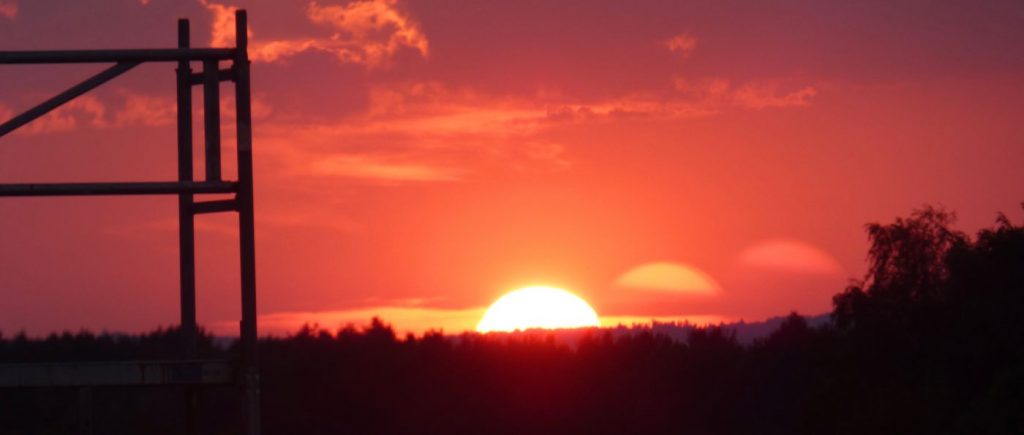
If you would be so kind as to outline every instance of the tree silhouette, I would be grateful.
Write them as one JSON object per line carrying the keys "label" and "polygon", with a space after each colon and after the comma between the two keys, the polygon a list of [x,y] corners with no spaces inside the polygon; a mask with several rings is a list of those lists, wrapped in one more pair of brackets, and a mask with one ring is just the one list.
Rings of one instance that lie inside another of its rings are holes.
{"label": "tree silhouette", "polygon": [[910,218],[898,218],[894,224],[884,225],[874,223],[866,226],[870,243],[868,257],[869,269],[863,281],[853,284],[843,292],[834,297],[833,319],[838,328],[847,329],[858,323],[866,323],[865,327],[887,327],[905,324],[910,318],[910,311],[937,303],[944,295],[944,287],[948,278],[947,257],[951,250],[966,247],[967,239],[964,234],[950,229],[955,220],[955,215],[942,209],[927,207],[914,212]]}

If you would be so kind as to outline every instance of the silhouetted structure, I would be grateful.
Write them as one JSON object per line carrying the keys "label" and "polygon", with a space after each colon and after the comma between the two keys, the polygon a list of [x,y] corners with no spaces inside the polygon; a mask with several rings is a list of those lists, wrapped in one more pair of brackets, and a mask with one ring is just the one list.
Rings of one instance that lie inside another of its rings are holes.
{"label": "silhouetted structure", "polygon": [[[186,394],[186,431],[194,433],[199,386],[237,383],[242,389],[246,434],[260,433],[259,378],[257,363],[257,339],[250,80],[250,70],[247,49],[247,18],[244,9],[236,12],[236,48],[190,48],[189,22],[183,19],[178,21],[178,48],[156,49],[0,52],[0,64],[116,63],[115,65],[0,125],[0,137],[145,62],[177,62],[178,181],[169,182],[14,184],[0,185],[0,196],[130,195],[175,194],[179,201],[179,224],[181,304],[180,351],[175,360],[77,363],[9,364],[0,366],[0,387],[80,387],[80,424],[83,432],[91,432],[92,386],[185,385]],[[238,364],[222,360],[198,360],[198,336],[195,313],[195,251],[194,216],[200,214],[235,211],[239,216],[242,315]],[[221,81],[235,82],[238,181],[226,181],[221,178],[219,88]],[[205,180],[196,182],[193,177],[191,88],[198,85],[203,87],[205,146]],[[195,194],[235,194],[233,199],[196,201]],[[192,73],[192,62],[202,62],[202,72]],[[220,61],[231,61],[230,69],[219,69]]]}

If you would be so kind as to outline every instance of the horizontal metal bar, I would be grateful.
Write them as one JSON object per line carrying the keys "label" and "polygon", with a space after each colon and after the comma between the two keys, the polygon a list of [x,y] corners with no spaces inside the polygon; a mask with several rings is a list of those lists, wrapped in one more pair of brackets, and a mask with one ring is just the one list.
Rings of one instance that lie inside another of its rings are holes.
{"label": "horizontal metal bar", "polygon": [[33,363],[19,364],[0,364],[0,387],[72,387],[95,386],[142,386],[165,385],[228,384],[234,383],[234,370],[230,362],[217,360],[184,360],[180,361],[140,361],[94,362]]}
{"label": "horizontal metal bar", "polygon": [[[221,82],[230,81],[234,81],[235,77],[234,68],[227,68],[223,69],[218,69],[218,80]],[[205,76],[202,72],[190,74],[190,84],[194,86],[204,84]]]}
{"label": "horizontal metal bar", "polygon": [[230,199],[224,200],[198,202],[194,202],[192,205],[192,212],[195,214],[201,214],[223,212],[238,211],[238,203],[237,199]]}
{"label": "horizontal metal bar", "polygon": [[0,64],[33,64],[56,63],[91,63],[114,62],[156,62],[179,61],[228,60],[233,58],[235,49],[231,48],[191,48],[187,49],[131,49],[95,50],[37,51],[0,51]]}
{"label": "horizontal metal bar", "polygon": [[0,184],[0,197],[49,196],[77,196],[100,195],[142,195],[191,193],[195,194],[208,193],[231,193],[237,191],[237,182],[185,182],[129,182],[107,183],[57,183],[35,184]]}
{"label": "horizontal metal bar", "polygon": [[120,62],[108,68],[50,99],[32,108],[0,125],[0,137],[40,117],[75,98],[101,85],[138,65],[140,62]]}

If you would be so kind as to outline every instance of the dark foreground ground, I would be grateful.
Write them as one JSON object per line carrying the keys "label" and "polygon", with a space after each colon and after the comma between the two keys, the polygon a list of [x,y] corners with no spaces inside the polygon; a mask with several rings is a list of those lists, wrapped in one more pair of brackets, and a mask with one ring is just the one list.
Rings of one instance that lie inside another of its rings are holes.
{"label": "dark foreground ground", "polygon": [[[388,325],[376,320],[366,328],[349,328],[334,332],[306,328],[289,337],[261,342],[264,429],[267,434],[634,434],[654,433],[727,434],[1024,433],[1024,229],[1001,217],[995,226],[972,237],[950,230],[951,215],[928,208],[889,225],[870,225],[869,276],[836,295],[830,323],[812,328],[801,316],[791,315],[771,334],[746,346],[722,328],[695,329],[684,341],[642,331],[616,336],[602,330],[587,333],[572,348],[545,334],[446,337],[438,334],[398,339]],[[20,336],[0,338],[0,362],[167,358],[180,343],[175,330],[130,337],[65,334],[37,340]],[[183,430],[181,389],[145,390],[123,388],[94,390],[95,433],[179,433]],[[76,433],[78,391],[74,390],[0,389],[0,434]],[[233,390],[210,390],[201,397],[201,433],[236,433],[239,405]],[[207,336],[202,347],[204,355],[230,357],[232,349],[218,349]]]}

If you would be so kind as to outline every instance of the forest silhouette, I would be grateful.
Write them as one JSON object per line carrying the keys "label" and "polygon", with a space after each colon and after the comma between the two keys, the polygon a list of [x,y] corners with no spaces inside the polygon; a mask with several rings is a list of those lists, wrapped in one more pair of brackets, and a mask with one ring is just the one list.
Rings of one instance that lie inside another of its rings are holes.
{"label": "forest silhouette", "polygon": [[[928,206],[889,224],[868,224],[868,273],[834,296],[830,321],[814,328],[799,314],[791,313],[774,332],[747,345],[737,340],[735,332],[719,325],[693,329],[683,341],[639,328],[620,336],[605,330],[586,331],[572,347],[543,332],[447,336],[439,332],[400,337],[380,318],[361,328],[349,326],[333,332],[309,325],[287,337],[263,338],[260,343],[264,431],[273,434],[713,434],[1024,433],[1024,229],[1000,214],[995,224],[972,237],[953,229],[954,214]],[[43,338],[0,335],[0,363],[20,362],[173,358],[181,344],[177,329],[163,329],[135,336],[67,332]],[[180,433],[181,389],[147,390],[127,388],[96,389],[95,407],[96,433]],[[75,390],[51,389],[0,389],[0,434],[69,433],[76,429]],[[231,388],[203,392],[200,417],[205,433],[231,433],[240,411]],[[204,332],[200,345],[202,357],[229,357],[235,350],[215,345],[215,338]]]}

